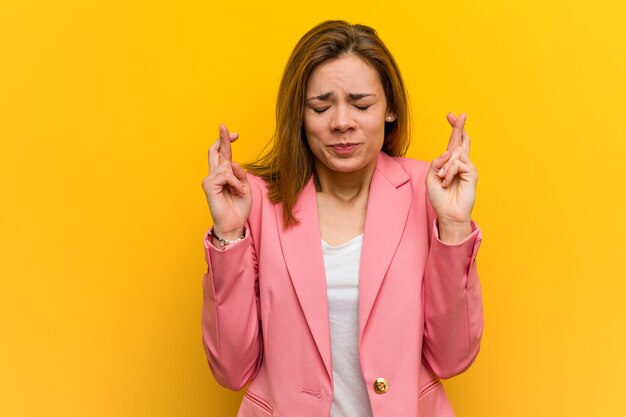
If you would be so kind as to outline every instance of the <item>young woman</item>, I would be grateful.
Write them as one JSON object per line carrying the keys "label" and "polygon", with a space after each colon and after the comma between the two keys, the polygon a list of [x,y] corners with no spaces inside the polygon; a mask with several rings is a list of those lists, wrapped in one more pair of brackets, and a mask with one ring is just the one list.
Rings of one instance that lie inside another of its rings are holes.
{"label": "young woman", "polygon": [[393,57],[371,27],[330,20],[313,28],[299,41],[288,62],[279,88],[274,144],[264,158],[247,166],[248,173],[231,158],[231,142],[239,137],[220,125],[220,137],[209,150],[210,174],[202,181],[214,223],[204,240],[208,270],[204,277],[203,340],[210,368],[219,384],[236,391],[250,382],[237,416],[336,417],[454,416],[439,378],[449,378],[466,370],[478,354],[483,327],[482,300],[475,260],[482,236],[471,218],[478,174],[469,158],[469,139],[464,130],[465,115],[447,117],[453,128],[446,152],[430,163],[404,158],[409,142],[409,112],[405,87]]}

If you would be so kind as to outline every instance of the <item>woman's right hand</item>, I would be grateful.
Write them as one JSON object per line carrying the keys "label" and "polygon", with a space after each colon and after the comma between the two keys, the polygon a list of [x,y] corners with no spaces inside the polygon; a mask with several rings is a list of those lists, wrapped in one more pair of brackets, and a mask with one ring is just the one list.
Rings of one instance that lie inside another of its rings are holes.
{"label": "woman's right hand", "polygon": [[219,125],[220,138],[210,147],[208,155],[209,163],[209,175],[203,179],[202,184],[213,220],[215,234],[226,240],[235,240],[241,237],[246,222],[251,211],[252,201],[252,195],[250,186],[247,180],[246,173],[237,163],[232,161],[231,143],[239,137],[237,133],[229,133],[226,125]]}

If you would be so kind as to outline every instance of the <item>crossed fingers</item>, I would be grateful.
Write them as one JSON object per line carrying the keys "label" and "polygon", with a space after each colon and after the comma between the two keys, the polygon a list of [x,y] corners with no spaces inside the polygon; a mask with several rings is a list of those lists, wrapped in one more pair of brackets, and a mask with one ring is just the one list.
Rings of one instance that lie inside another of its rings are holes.
{"label": "crossed fingers", "polygon": [[231,142],[235,141],[239,137],[239,133],[229,133],[225,125],[220,125],[219,130],[220,136],[209,149],[209,170],[211,171],[222,163],[226,163],[230,164],[232,161],[232,153]]}
{"label": "crossed fingers", "polygon": [[448,121],[453,128],[449,141],[447,149],[449,153],[447,160],[437,173],[438,176],[443,179],[442,185],[445,187],[449,185],[457,174],[475,174],[475,168],[469,158],[470,144],[470,139],[464,128],[466,117],[464,113],[457,117],[452,113],[448,113],[447,117]]}
{"label": "crossed fingers", "polygon": [[241,180],[245,179],[245,173],[241,167],[236,163],[232,161],[232,152],[231,143],[239,137],[238,133],[230,133],[225,125],[220,125],[219,130],[220,136],[209,149],[208,155],[209,163],[209,176],[215,179],[215,185],[227,186],[235,194],[242,194],[246,192]]}

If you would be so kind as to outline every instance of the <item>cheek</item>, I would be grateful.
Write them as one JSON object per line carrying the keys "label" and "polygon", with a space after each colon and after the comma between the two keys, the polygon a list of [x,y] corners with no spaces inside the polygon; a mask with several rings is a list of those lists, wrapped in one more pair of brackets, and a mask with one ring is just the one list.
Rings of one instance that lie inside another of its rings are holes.
{"label": "cheek", "polygon": [[320,122],[318,121],[305,118],[304,121],[304,131],[306,135],[310,148],[319,147],[321,127],[320,126]]}
{"label": "cheek", "polygon": [[385,125],[383,117],[379,118],[373,118],[362,122],[361,126],[365,132],[369,135],[372,140],[377,143],[380,141],[381,145],[384,140]]}
{"label": "cheek", "polygon": [[304,131],[305,136],[306,134],[306,143],[307,143],[310,150],[316,157],[319,152],[318,150],[319,148],[319,141],[316,137],[314,131],[310,130],[310,126],[305,126]]}

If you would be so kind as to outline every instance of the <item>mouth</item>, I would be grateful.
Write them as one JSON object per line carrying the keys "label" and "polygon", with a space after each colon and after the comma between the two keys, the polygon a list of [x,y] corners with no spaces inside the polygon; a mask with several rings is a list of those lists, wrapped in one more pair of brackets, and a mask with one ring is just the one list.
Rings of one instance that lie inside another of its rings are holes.
{"label": "mouth", "polygon": [[347,142],[349,143],[339,143],[330,145],[328,146],[336,152],[342,154],[350,153],[360,145],[359,143],[351,143]]}

